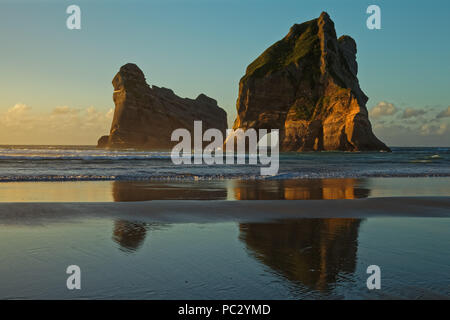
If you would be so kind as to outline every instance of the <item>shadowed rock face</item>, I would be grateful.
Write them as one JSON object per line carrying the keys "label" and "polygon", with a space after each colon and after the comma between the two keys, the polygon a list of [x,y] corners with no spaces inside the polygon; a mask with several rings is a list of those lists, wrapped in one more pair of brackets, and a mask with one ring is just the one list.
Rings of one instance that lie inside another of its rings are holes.
{"label": "shadowed rock face", "polygon": [[119,219],[114,222],[114,227],[113,231],[112,240],[120,246],[119,249],[123,251],[128,253],[132,253],[137,251],[141,248],[144,243],[146,238],[152,232],[170,227],[168,225],[159,223],[147,223],[136,221],[130,221]]}
{"label": "shadowed rock face", "polygon": [[194,120],[203,120],[203,130],[214,128],[221,130],[224,135],[227,127],[226,112],[218,106],[216,101],[201,93],[196,99],[182,98],[176,95],[172,90],[155,86],[150,87],[146,82],[143,72],[134,64],[129,63],[121,67],[112,82],[114,89],[113,99],[115,104],[115,110],[110,135],[101,137],[98,141],[98,147],[107,148],[169,149],[177,143],[171,141],[171,135],[174,130],[180,128],[187,128],[193,136]]}
{"label": "shadowed rock face", "polygon": [[131,252],[135,251],[141,247],[145,239],[147,232],[147,227],[144,223],[125,221],[127,220],[118,220],[114,222],[114,229],[112,238],[114,242],[118,243],[122,251]]}
{"label": "shadowed rock face", "polygon": [[323,12],[319,18],[300,24],[295,24],[284,38],[269,48],[247,67],[246,73],[240,81],[237,105],[237,117],[232,128],[279,129],[281,150],[286,151],[340,150],[345,151],[390,151],[390,149],[373,134],[366,107],[367,97],[361,90],[357,77],[356,43],[350,36],[343,36],[337,39],[334,24],[327,13]]}
{"label": "shadowed rock face", "polygon": [[282,220],[278,222],[264,223],[241,223],[239,239],[245,243],[250,254],[282,276],[295,284],[300,284],[314,290],[327,293],[344,277],[355,272],[357,255],[359,227],[362,221],[361,219],[342,218],[314,219]]}

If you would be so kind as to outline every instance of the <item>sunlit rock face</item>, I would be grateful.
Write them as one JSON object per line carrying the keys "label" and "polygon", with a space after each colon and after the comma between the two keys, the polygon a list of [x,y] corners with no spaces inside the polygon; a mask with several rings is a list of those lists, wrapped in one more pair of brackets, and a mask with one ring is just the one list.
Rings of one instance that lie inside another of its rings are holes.
{"label": "sunlit rock face", "polygon": [[193,137],[194,120],[200,120],[203,124],[203,130],[214,128],[218,129],[225,135],[227,124],[226,112],[217,105],[217,101],[201,93],[196,99],[183,98],[179,97],[170,89],[154,86],[150,87],[147,83],[143,72],[134,64],[128,63],[120,68],[112,82],[114,89],[113,98],[115,105],[114,115],[109,136],[102,136],[98,142],[98,147],[107,148],[170,149],[178,142],[171,142],[171,135],[174,130],[180,128],[188,129]]}
{"label": "sunlit rock face", "polygon": [[318,18],[301,24],[295,24],[284,38],[270,47],[248,66],[245,74],[240,80],[237,104],[237,117],[232,128],[280,129],[281,151],[314,151],[331,150],[354,151],[390,151],[390,149],[373,134],[366,106],[368,98],[361,89],[357,78],[356,43],[350,36],[343,36],[337,38],[333,22],[325,11]]}

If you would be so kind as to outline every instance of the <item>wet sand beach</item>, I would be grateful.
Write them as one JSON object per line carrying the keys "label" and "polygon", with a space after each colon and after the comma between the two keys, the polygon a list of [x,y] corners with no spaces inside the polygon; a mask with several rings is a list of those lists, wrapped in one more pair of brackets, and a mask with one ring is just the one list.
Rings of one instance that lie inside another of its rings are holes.
{"label": "wet sand beach", "polygon": [[357,218],[380,217],[450,217],[450,197],[392,197],[352,200],[315,200],[305,201],[299,200],[285,201],[281,200],[241,201],[227,201],[213,200],[209,201],[195,200],[179,200],[175,201],[161,200],[134,202],[104,203],[0,203],[0,224],[26,224],[57,222],[62,222],[66,219],[95,218],[125,218],[129,220],[141,220],[147,222],[187,223],[191,222],[195,223],[236,221],[240,222],[245,221],[260,222],[280,219],[309,218]]}
{"label": "wet sand beach", "polygon": [[[422,178],[368,178],[266,180],[156,181],[0,182],[0,272],[1,278],[0,299],[450,299],[450,236],[450,214],[449,177]],[[66,267],[77,264],[82,270],[82,290],[66,289]],[[367,269],[371,264],[381,267],[382,281],[381,290],[367,290]]]}
{"label": "wet sand beach", "polygon": [[382,197],[448,196],[450,196],[450,177],[415,177],[397,178],[334,178],[312,179],[275,179],[253,180],[225,179],[214,180],[146,181],[92,181],[36,182],[0,182],[0,202],[118,202],[160,200],[293,200],[352,199]]}
{"label": "wet sand beach", "polygon": [[[1,299],[446,299],[450,299],[449,214],[449,198],[386,199],[355,200],[283,201],[274,212],[267,202],[181,201],[175,205],[166,201],[127,203],[84,204],[80,203],[0,204],[0,251]],[[368,290],[366,268],[371,265],[378,265],[381,269],[381,290]],[[68,290],[66,269],[71,264],[81,268],[81,290]],[[378,210],[365,211],[376,204]],[[325,218],[336,213],[341,217]]]}

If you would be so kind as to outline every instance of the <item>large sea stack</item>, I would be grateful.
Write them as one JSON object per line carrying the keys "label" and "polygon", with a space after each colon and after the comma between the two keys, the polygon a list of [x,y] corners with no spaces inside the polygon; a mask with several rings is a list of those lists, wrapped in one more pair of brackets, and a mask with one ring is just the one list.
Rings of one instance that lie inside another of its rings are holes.
{"label": "large sea stack", "polygon": [[126,148],[149,149],[171,149],[177,142],[171,142],[171,135],[174,130],[180,128],[188,129],[193,134],[194,120],[202,120],[203,130],[214,128],[221,130],[224,135],[227,127],[227,121],[226,112],[217,105],[217,101],[201,93],[196,99],[182,98],[176,95],[172,90],[155,86],[150,87],[147,83],[143,72],[134,64],[128,63],[120,68],[112,82],[114,89],[113,98],[115,105],[114,115],[109,136],[102,136],[98,141],[98,147],[119,149]]}
{"label": "large sea stack", "polygon": [[333,22],[327,13],[323,12],[319,18],[300,24],[293,25],[287,35],[266,50],[247,67],[246,73],[240,80],[237,104],[237,117],[232,128],[279,129],[280,131],[280,143],[282,151],[313,151],[330,150],[353,151],[390,151],[390,149],[373,134],[366,106],[368,98],[361,89],[357,78],[356,43],[351,37],[345,35],[337,38]]}

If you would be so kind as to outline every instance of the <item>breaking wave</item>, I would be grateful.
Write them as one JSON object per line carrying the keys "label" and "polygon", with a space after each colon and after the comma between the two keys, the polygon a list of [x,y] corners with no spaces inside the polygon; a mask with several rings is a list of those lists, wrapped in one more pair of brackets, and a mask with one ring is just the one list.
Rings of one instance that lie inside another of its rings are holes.
{"label": "breaking wave", "polygon": [[280,158],[278,175],[266,177],[260,176],[260,165],[174,165],[171,160],[169,151],[156,152],[129,150],[118,151],[97,149],[93,147],[75,146],[0,146],[0,182],[29,181],[103,181],[126,180],[164,180],[175,181],[179,180],[262,179],[302,179],[335,178],[392,177],[450,177],[450,148],[393,148],[393,153],[363,152],[329,152],[281,153]]}

